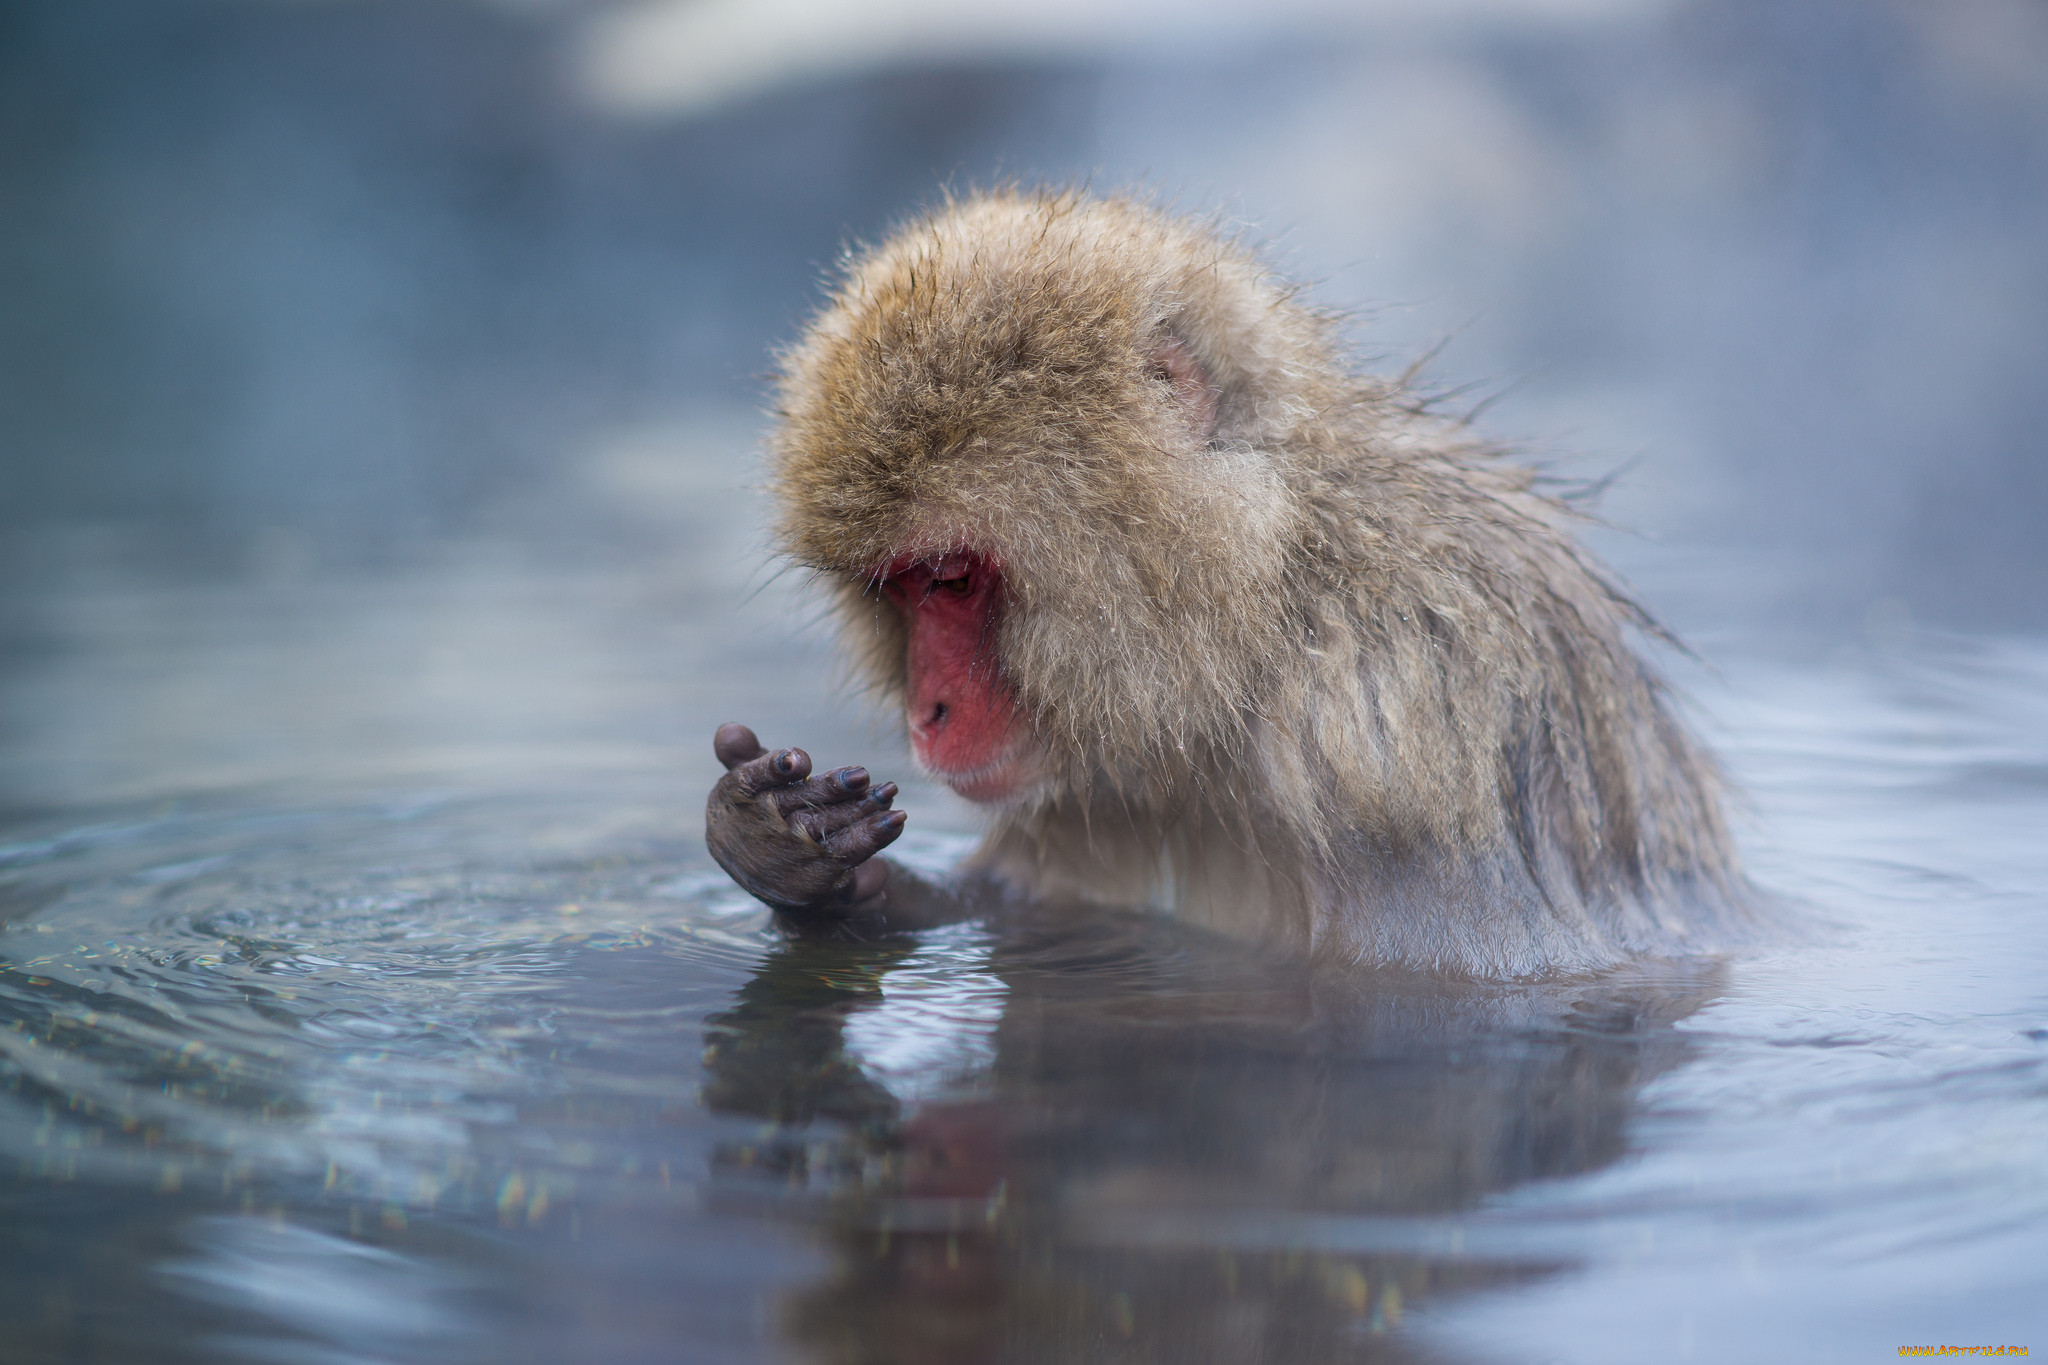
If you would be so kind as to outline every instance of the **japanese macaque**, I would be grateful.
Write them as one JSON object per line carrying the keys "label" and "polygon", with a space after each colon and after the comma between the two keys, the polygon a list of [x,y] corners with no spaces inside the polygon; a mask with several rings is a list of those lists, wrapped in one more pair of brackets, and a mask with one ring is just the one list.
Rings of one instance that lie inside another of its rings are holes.
{"label": "japanese macaque", "polygon": [[1435,415],[1403,383],[1352,373],[1328,317],[1306,305],[1239,243],[1131,200],[1006,189],[952,201],[846,265],[843,282],[784,362],[771,463],[781,549],[835,591],[858,668],[903,713],[917,762],[990,814],[987,838],[950,884],[874,856],[904,828],[893,788],[852,767],[815,775],[801,749],[765,750],[745,726],[724,726],[714,744],[728,771],[709,798],[708,844],[724,868],[793,924],[893,929],[975,913],[1006,896],[1158,909],[1211,929],[1322,957],[1492,977],[1599,968],[1633,955],[1722,949],[1751,922],[1748,891],[1722,817],[1718,773],[1674,715],[1662,680],[1631,643],[1657,627],[1570,535],[1571,512],[1462,424]]}

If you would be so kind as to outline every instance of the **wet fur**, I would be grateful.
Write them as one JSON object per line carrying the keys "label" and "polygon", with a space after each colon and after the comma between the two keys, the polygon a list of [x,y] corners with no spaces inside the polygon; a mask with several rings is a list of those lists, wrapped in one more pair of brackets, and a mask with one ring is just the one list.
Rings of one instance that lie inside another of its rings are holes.
{"label": "wet fur", "polygon": [[[1237,242],[1130,200],[1011,189],[952,201],[846,265],[843,283],[784,363],[772,468],[783,550],[834,583],[858,662],[899,704],[905,684],[903,626],[872,585],[877,570],[902,556],[976,547],[1001,563],[1008,597],[992,646],[1050,759],[1046,778],[1025,802],[1000,812],[973,865],[1024,892],[1165,908],[1210,926],[1343,958],[1498,976],[1599,967],[1635,954],[1725,947],[1749,921],[1748,894],[1723,821],[1718,773],[1674,717],[1663,682],[1632,646],[1650,620],[1571,539],[1568,512],[1462,425],[1432,416],[1397,383],[1350,372],[1329,317],[1305,305]],[[1193,358],[1214,393],[1214,428],[1207,441],[1157,357],[1173,345]]]}

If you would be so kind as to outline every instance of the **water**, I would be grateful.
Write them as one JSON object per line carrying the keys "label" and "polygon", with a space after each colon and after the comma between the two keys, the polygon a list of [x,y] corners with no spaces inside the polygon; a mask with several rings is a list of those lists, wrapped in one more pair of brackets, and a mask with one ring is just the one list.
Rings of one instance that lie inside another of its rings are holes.
{"label": "water", "polygon": [[[0,1360],[117,1362],[1158,1361],[1873,1359],[1910,1344],[2039,1344],[2048,1183],[2048,643],[1890,631],[1840,652],[1725,632],[1700,641],[1718,671],[1690,681],[1749,800],[1745,841],[1758,879],[1796,907],[1797,936],[1740,962],[1648,964],[1603,980],[1458,989],[1411,976],[1322,974],[1137,918],[1041,914],[866,946],[785,943],[708,862],[697,840],[712,724],[743,717],[820,755],[901,771],[900,750],[864,726],[784,583],[749,575],[744,505],[686,489],[697,518],[674,562],[562,565],[479,549],[405,577],[345,584],[154,586],[82,577],[10,600],[0,915]],[[966,814],[920,788],[910,853],[940,863],[959,852]]]}

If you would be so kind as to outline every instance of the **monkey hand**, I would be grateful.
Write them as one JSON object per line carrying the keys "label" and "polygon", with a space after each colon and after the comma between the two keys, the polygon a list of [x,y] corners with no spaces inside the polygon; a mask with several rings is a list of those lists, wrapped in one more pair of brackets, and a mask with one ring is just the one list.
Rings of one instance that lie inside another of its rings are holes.
{"label": "monkey hand", "polygon": [[707,843],[714,858],[742,888],[781,912],[803,917],[852,915],[876,907],[888,877],[888,865],[872,858],[899,835],[908,817],[889,808],[898,790],[893,782],[871,787],[869,773],[860,767],[839,768],[813,779],[810,757],[801,749],[765,750],[750,728],[729,723],[717,730],[713,748],[728,771],[712,789],[707,804]]}

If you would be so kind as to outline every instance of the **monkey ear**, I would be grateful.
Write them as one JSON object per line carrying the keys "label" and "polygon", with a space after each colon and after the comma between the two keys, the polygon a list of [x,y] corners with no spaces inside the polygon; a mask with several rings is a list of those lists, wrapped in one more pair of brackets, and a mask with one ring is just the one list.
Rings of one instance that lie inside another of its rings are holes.
{"label": "monkey ear", "polygon": [[1184,343],[1177,337],[1168,336],[1152,351],[1150,359],[1153,373],[1170,384],[1176,405],[1180,410],[1198,445],[1206,445],[1213,434],[1217,418],[1218,394],[1205,371]]}

